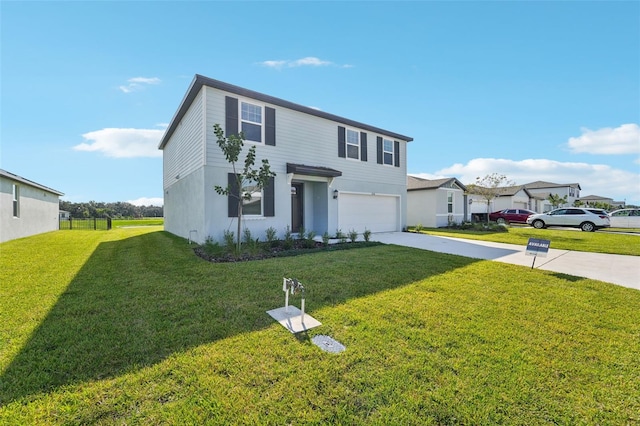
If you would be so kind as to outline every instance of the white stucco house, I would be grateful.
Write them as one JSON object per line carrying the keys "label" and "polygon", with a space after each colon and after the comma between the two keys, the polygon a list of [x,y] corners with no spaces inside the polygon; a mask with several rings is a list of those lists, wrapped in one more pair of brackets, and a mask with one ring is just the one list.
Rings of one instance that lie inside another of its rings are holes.
{"label": "white stucco house", "polygon": [[228,136],[243,131],[246,142],[239,160],[243,162],[249,144],[256,146],[256,165],[266,158],[276,176],[265,189],[244,206],[243,228],[248,228],[254,238],[264,239],[266,229],[273,227],[281,237],[288,226],[295,233],[302,227],[317,234],[369,230],[373,232],[400,231],[406,226],[406,167],[407,147],[410,137],[196,74],[159,145],[163,153],[163,178],[165,231],[202,243],[208,237],[221,242],[225,230],[236,231],[236,199],[215,193],[214,185],[226,186],[233,176],[231,167],[216,142],[213,125],[219,124]]}
{"label": "white stucco house", "polygon": [[559,184],[542,181],[536,181],[522,185],[528,190],[532,197],[532,204],[531,209],[541,213],[552,210],[553,207],[547,198],[552,194],[562,197],[567,196],[567,200],[561,207],[574,205],[574,202],[580,198],[580,192],[581,188],[579,183]]}
{"label": "white stucco house", "polygon": [[445,227],[452,223],[460,223],[466,220],[467,212],[467,204],[466,187],[457,178],[447,178],[430,180],[412,176],[407,176],[407,226],[414,226],[420,225],[426,227]]}
{"label": "white stucco house", "polygon": [[65,194],[4,170],[0,169],[0,242],[26,237],[33,235],[57,230],[59,226],[59,197]]}
{"label": "white stucco house", "polygon": [[522,184],[518,186],[513,186],[496,188],[500,194],[491,200],[488,211],[487,208],[487,200],[477,194],[468,193],[469,206],[469,210],[472,220],[479,221],[486,221],[487,216],[487,212],[490,213],[506,209],[522,209],[535,210],[536,203],[534,197]]}

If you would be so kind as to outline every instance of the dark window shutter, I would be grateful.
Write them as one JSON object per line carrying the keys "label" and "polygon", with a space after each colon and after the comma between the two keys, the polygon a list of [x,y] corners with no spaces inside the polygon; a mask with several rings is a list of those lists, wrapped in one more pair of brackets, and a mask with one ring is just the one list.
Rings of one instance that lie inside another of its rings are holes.
{"label": "dark window shutter", "polygon": [[225,132],[226,138],[234,134],[238,134],[239,125],[238,116],[238,99],[226,96],[225,99],[225,112],[226,116],[225,127]]}
{"label": "dark window shutter", "polygon": [[339,157],[345,158],[346,156],[346,132],[345,127],[339,126],[338,129],[338,153]]}
{"label": "dark window shutter", "polygon": [[232,173],[228,173],[228,188],[230,189],[230,193],[228,196],[228,217],[238,217],[238,201],[240,196],[240,192],[237,180],[236,175]]}
{"label": "dark window shutter", "polygon": [[265,107],[265,145],[276,146],[276,135],[275,112],[275,108]]}
{"label": "dark window shutter", "polygon": [[367,133],[363,132],[360,133],[361,157],[361,161],[367,161]]}
{"label": "dark window shutter", "polygon": [[383,164],[383,141],[382,137],[377,136],[377,163],[379,164]]}
{"label": "dark window shutter", "polygon": [[400,165],[400,144],[398,141],[394,141],[394,162],[395,167],[399,167]]}
{"label": "dark window shutter", "polygon": [[272,176],[269,180],[268,184],[264,187],[263,192],[264,196],[263,200],[264,208],[264,217],[275,217],[275,202],[274,179]]}

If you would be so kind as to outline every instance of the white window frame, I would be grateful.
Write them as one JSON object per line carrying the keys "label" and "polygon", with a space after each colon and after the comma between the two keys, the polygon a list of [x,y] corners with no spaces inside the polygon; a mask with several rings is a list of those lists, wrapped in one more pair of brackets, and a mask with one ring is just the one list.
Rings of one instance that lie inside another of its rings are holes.
{"label": "white window frame", "polygon": [[18,218],[20,217],[20,189],[19,185],[15,184],[13,184],[12,189],[12,211],[13,217]]}
{"label": "white window frame", "polygon": [[[361,145],[360,136],[360,132],[356,130],[352,129],[346,129],[345,134],[345,157],[349,159],[360,160],[360,149]],[[356,157],[350,156],[349,153],[349,149],[350,145],[352,147],[356,146]],[[357,144],[350,140],[349,135],[350,133],[355,134],[356,140],[357,140]]]}
{"label": "white window frame", "polygon": [[[243,216],[254,217],[252,218],[264,217],[264,188],[260,192],[260,214],[246,213],[245,207],[246,209],[246,202],[254,202],[257,197],[253,194],[251,200],[247,200],[242,197],[242,206]],[[243,196],[245,192],[249,192],[246,190],[255,185],[251,184],[244,187],[242,193]],[[253,193],[252,194],[256,193],[257,191]]]}
{"label": "white window frame", "polygon": [[454,192],[450,191],[448,191],[447,194],[447,206],[448,214],[453,214],[454,212],[454,201],[455,197],[454,196]]}
{"label": "white window frame", "polygon": [[[243,123],[258,126],[260,127],[260,141],[253,140],[248,138],[246,133],[244,134],[246,142],[250,142],[256,144],[260,144],[264,145],[265,137],[265,106],[257,103],[246,100],[239,100],[238,104],[239,112],[238,112],[240,131],[244,130],[243,129]],[[260,110],[260,122],[252,120],[252,117],[247,117],[243,116],[243,105],[246,105],[259,108]]]}
{"label": "white window frame", "polygon": [[[394,141],[389,139],[383,138],[382,143],[382,157],[383,155],[382,161],[383,165],[395,166],[394,165]],[[390,162],[386,162],[386,154],[390,154]],[[387,141],[390,145],[390,150],[386,150],[386,145]]]}

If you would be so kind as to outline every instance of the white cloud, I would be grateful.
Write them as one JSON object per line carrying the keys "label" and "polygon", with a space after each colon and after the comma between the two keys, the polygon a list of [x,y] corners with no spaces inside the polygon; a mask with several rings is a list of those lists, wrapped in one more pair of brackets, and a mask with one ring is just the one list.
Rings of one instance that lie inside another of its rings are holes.
{"label": "white cloud", "polygon": [[587,128],[581,128],[582,135],[578,137],[573,137],[568,140],[568,145],[571,151],[575,153],[604,154],[614,155],[625,154],[633,154],[640,153],[640,128],[637,124],[632,123],[628,124],[624,124],[616,128],[604,128],[596,130],[591,130]]}
{"label": "white cloud", "polygon": [[156,85],[161,83],[160,79],[156,77],[146,78],[148,77],[135,77],[127,80],[128,85],[123,85],[119,86],[120,90],[125,93],[129,93],[140,90],[149,85]]}
{"label": "white cloud", "polygon": [[562,162],[545,159],[529,159],[518,161],[506,159],[482,158],[476,158],[464,164],[458,163],[432,173],[410,173],[416,176],[431,179],[446,177],[455,177],[465,184],[475,183],[476,177],[483,177],[492,173],[502,174],[519,185],[539,180],[562,184],[579,183],[581,187],[581,196],[594,195],[612,198],[618,202],[626,199],[627,203],[640,204],[640,174],[613,168],[607,165],[572,162]]}
{"label": "white cloud", "polygon": [[105,128],[105,129],[89,132],[81,136],[90,143],[82,143],[73,147],[75,151],[102,152],[106,157],[121,158],[150,157],[161,157],[162,153],[158,148],[159,142],[165,130],[147,129],[117,128]]}
{"label": "white cloud", "polygon": [[305,57],[300,59],[292,60],[269,60],[261,62],[259,64],[266,67],[275,69],[290,68],[306,66],[318,67],[325,66],[336,66],[344,68],[352,68],[352,65],[337,65],[330,61],[322,60],[316,57]]}
{"label": "white cloud", "polygon": [[138,206],[163,206],[163,202],[164,202],[163,198],[155,197],[141,197],[141,198],[125,201],[133,205]]}

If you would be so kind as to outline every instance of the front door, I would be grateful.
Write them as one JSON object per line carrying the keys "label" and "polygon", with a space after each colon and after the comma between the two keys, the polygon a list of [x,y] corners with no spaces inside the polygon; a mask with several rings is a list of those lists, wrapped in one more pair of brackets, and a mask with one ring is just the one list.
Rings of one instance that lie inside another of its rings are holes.
{"label": "front door", "polygon": [[303,226],[303,183],[292,183],[291,192],[291,231],[295,233],[300,231]]}

